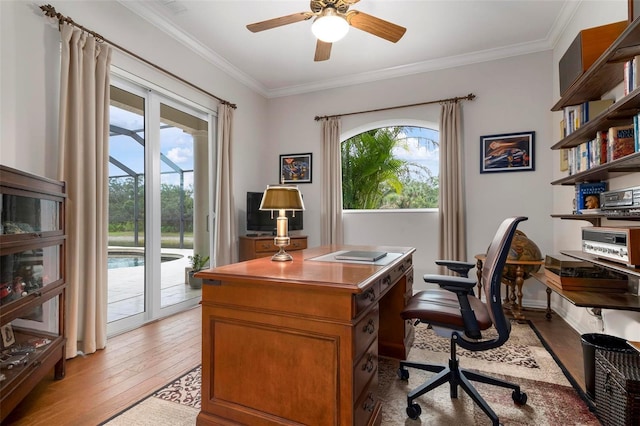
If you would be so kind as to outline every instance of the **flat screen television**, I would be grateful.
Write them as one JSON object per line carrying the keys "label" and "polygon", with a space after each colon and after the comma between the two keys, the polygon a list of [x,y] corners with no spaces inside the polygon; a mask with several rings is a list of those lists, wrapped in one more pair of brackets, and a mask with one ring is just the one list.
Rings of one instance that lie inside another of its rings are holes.
{"label": "flat screen television", "polygon": [[[267,232],[275,235],[276,227],[276,219],[279,212],[273,212],[273,217],[271,211],[262,211],[259,209],[263,196],[263,192],[247,192],[246,205],[246,213],[247,231],[263,232]],[[288,222],[289,231],[303,230],[303,211],[296,211],[294,216],[292,211],[287,211],[286,214],[289,219]]]}

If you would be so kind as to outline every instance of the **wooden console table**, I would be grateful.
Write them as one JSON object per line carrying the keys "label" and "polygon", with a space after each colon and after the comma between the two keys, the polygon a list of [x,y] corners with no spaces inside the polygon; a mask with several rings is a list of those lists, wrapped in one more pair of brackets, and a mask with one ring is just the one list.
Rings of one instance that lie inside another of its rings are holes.
{"label": "wooden console table", "polygon": [[[413,248],[397,247],[328,246],[292,252],[293,262],[277,262],[262,258],[199,272],[196,277],[203,278],[202,305],[202,405],[196,425],[290,425],[297,424],[320,425],[372,425],[381,423],[381,404],[377,396],[378,355],[404,359],[413,341],[413,324],[401,318],[400,314],[412,292],[413,277],[412,258]],[[372,250],[389,252],[388,256],[374,263],[335,261],[333,253],[344,250]]]}
{"label": "wooden console table", "polygon": [[[525,273],[526,266],[539,266],[544,264],[544,260],[531,261],[507,259],[506,265],[516,265],[515,275],[515,279],[511,280],[503,276],[502,281],[507,290],[503,302],[503,307],[510,310],[513,317],[517,320],[522,320],[526,319],[522,311],[522,299],[523,295],[522,290],[525,281],[528,277]],[[482,273],[483,263],[486,258],[486,254],[477,254],[475,257],[477,261],[477,267],[478,287],[479,297],[482,298]]]}
{"label": "wooden console table", "polygon": [[[267,236],[239,236],[239,261],[243,261],[250,260],[262,257],[270,257],[279,251],[279,247],[274,245],[274,236],[271,235]],[[307,236],[290,236],[290,245],[284,248],[286,252],[290,252],[298,250],[302,250],[307,248]]]}

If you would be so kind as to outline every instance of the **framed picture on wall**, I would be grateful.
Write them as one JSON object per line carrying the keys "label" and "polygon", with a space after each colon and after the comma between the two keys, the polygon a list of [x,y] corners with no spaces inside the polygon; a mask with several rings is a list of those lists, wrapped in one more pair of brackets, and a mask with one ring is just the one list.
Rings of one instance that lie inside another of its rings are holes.
{"label": "framed picture on wall", "polygon": [[528,131],[526,132],[480,136],[480,173],[524,171],[534,171],[534,153],[535,131]]}
{"label": "framed picture on wall", "polygon": [[289,184],[312,183],[312,153],[305,153],[303,154],[292,154],[280,155],[279,160],[279,182],[285,184]]}

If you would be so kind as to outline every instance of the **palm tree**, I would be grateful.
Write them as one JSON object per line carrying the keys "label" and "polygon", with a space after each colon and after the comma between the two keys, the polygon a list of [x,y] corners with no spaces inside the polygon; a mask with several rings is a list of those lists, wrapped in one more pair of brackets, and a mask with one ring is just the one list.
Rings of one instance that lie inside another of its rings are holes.
{"label": "palm tree", "polygon": [[398,146],[398,136],[402,127],[392,127],[371,130],[355,136],[343,142],[341,147],[342,157],[343,207],[347,209],[377,209],[381,207],[384,196],[389,193],[401,193],[403,185],[399,178],[401,171],[407,167],[408,162],[393,157],[393,148]]}

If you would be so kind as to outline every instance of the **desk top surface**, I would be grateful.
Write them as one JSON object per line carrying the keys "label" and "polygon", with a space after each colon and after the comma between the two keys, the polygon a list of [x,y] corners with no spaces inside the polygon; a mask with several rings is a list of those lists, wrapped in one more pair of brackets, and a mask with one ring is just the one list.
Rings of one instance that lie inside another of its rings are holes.
{"label": "desk top surface", "polygon": [[[372,280],[403,263],[416,249],[409,247],[370,246],[332,245],[291,252],[293,261],[272,261],[270,257],[256,259],[223,266],[198,272],[195,276],[203,279],[205,285],[212,284],[216,281],[233,282],[254,282],[258,281],[265,284],[274,283],[281,285],[299,285],[341,288],[353,292],[361,292]],[[383,262],[360,262],[326,261],[327,255],[348,250],[358,250],[385,251],[396,256],[390,256],[391,261]]]}

